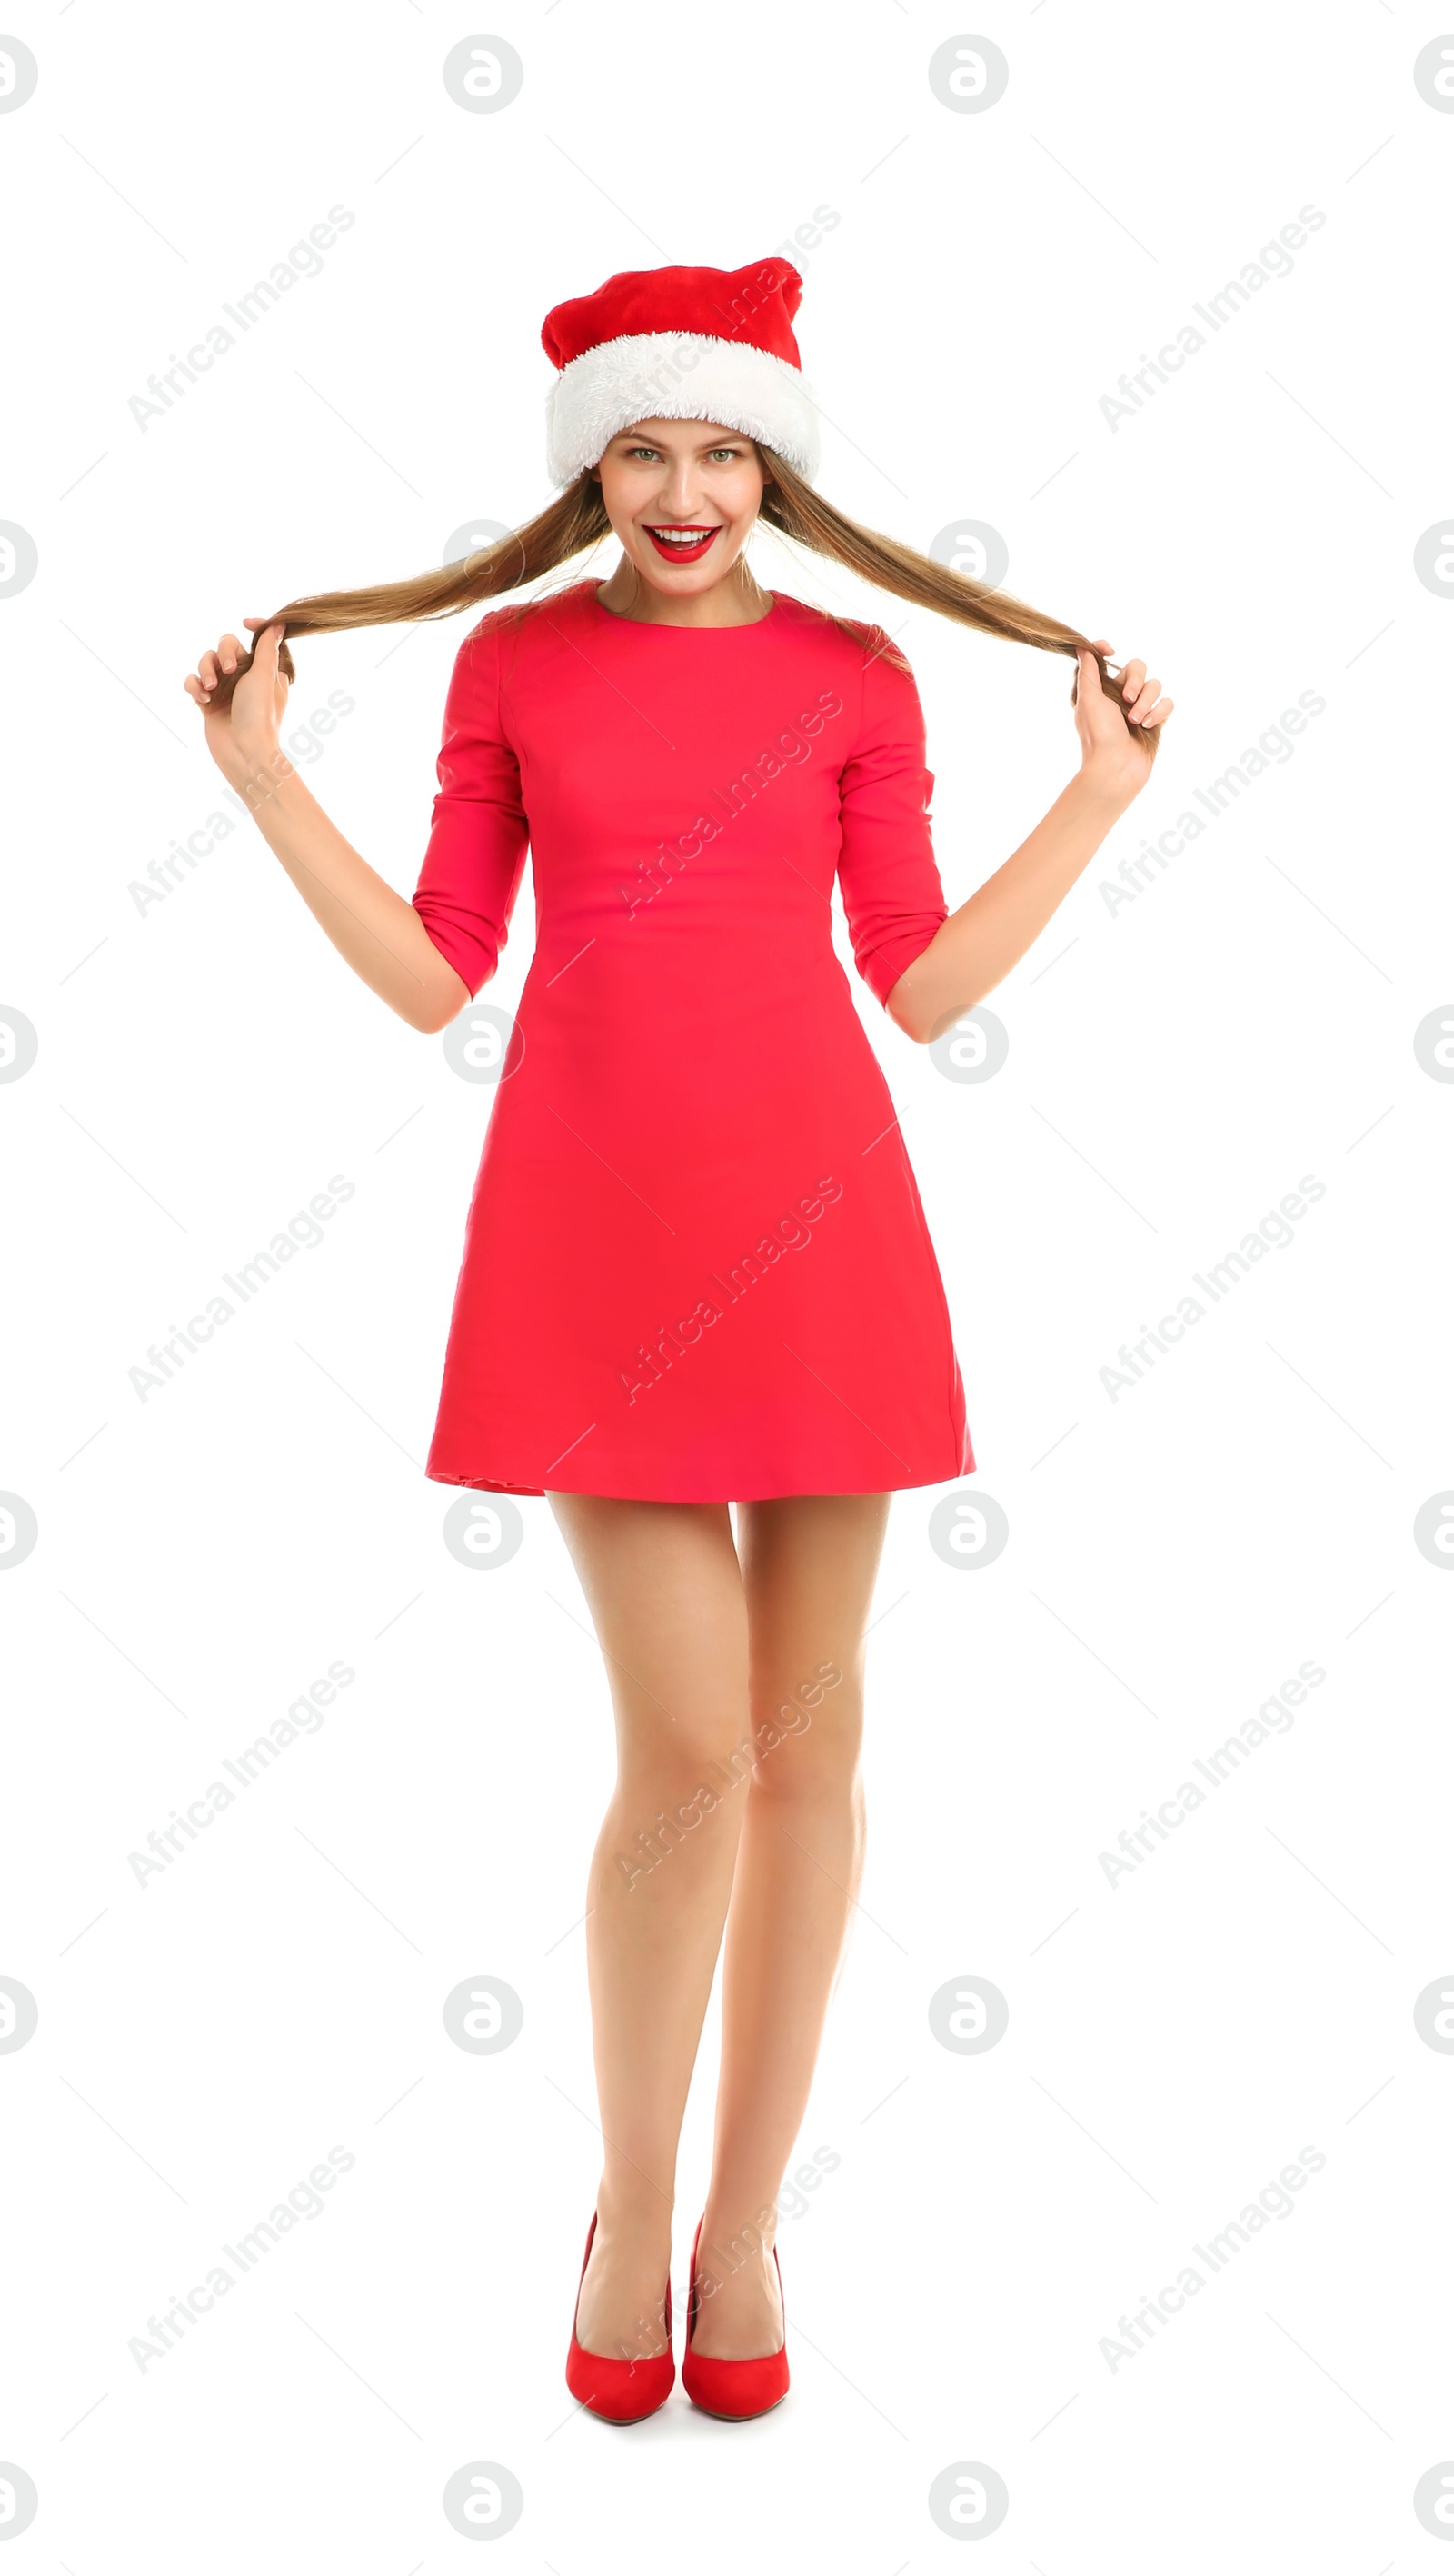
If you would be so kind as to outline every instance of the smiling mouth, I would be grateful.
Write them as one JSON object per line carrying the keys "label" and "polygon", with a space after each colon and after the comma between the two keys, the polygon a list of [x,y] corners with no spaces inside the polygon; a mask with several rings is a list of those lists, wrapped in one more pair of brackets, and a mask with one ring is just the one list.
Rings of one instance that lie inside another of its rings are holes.
{"label": "smiling mouth", "polygon": [[648,527],[646,531],[661,558],[674,562],[695,562],[704,555],[720,530],[716,527],[691,527],[683,529]]}

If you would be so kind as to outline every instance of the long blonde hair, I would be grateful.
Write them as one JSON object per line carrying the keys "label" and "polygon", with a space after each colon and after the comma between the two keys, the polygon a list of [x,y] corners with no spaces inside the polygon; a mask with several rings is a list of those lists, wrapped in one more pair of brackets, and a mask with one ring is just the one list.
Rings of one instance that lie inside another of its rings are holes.
{"label": "long blonde hair", "polygon": [[[1076,629],[938,562],[893,537],[863,527],[835,508],[774,451],[758,446],[771,479],[764,484],[759,514],[763,522],[806,549],[846,567],[874,586],[978,630],[1073,659],[1080,650],[1094,653],[1105,695],[1124,706],[1122,685],[1093,644]],[[402,580],[292,599],[267,622],[286,625],[279,666],[290,681],[297,675],[286,638],[392,623],[439,620],[529,584],[568,562],[610,532],[610,523],[599,483],[589,469],[524,525],[456,563]],[[250,662],[250,654],[235,673],[219,681],[212,705],[225,705]],[[1142,729],[1140,736],[1152,756],[1158,741],[1156,729]]]}

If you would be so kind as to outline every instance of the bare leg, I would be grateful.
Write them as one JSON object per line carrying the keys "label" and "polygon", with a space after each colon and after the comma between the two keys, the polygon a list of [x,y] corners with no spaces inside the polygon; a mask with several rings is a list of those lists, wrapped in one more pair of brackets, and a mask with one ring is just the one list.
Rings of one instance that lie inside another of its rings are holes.
{"label": "bare leg", "polygon": [[[702,2306],[693,2341],[706,2356],[745,2358],[777,2351],[784,2336],[773,2251],[778,2189],[804,2114],[830,1996],[841,1967],[863,1857],[864,1817],[858,1768],[863,1709],[864,1632],[888,1516],[887,1495],[794,1496],[739,1506],[739,1547],[749,1620],[750,1707],[759,1756],[746,1802],[726,1930],[723,1977],[723,2037],[713,2164],[701,2237]],[[764,1750],[765,1724],[782,1739]]]}
{"label": "bare leg", "polygon": [[665,2349],[661,2298],[668,2271],[679,2131],[721,1941],[747,1793],[748,1651],[746,1602],[727,1508],[553,1494],[549,1498],[578,1572],[606,1660],[617,1727],[618,1779],[590,1868],[587,1937],[597,2088],[605,2148],[595,2241],[580,2293],[576,2333],[585,2350],[613,2356],[642,2356]]}

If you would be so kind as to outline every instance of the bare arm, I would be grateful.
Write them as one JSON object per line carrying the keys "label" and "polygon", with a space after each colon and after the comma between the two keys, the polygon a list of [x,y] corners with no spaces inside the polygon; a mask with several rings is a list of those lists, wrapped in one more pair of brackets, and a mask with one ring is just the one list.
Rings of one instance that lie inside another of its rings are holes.
{"label": "bare arm", "polygon": [[205,651],[185,688],[204,713],[209,750],[333,945],[363,981],[412,1027],[431,1034],[444,1028],[470,998],[463,980],[432,943],[419,912],[377,874],[328,819],[279,743],[279,726],[287,704],[288,683],[277,668],[282,629],[274,625],[255,638],[252,665],[230,694],[230,704],[213,703],[221,680],[232,672],[248,650],[234,635],[223,636],[215,653]]}
{"label": "bare arm", "polygon": [[918,1042],[929,1044],[1002,981],[1043,930],[1116,821],[1145,783],[1152,762],[1136,731],[1165,723],[1174,702],[1159,696],[1160,682],[1146,680],[1144,663],[1130,662],[1123,675],[1130,720],[1102,690],[1093,654],[1079,655],[1075,705],[1083,765],[1028,837],[983,886],[941,924],[933,939],[892,986],[885,1006],[897,1025]]}

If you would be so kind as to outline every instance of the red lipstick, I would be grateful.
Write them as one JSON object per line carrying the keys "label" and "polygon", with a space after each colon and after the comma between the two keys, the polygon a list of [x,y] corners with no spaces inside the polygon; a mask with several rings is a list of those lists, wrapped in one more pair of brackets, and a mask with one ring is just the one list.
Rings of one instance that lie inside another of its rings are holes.
{"label": "red lipstick", "polygon": [[649,526],[646,531],[661,558],[670,562],[694,563],[703,557],[719,531],[716,527],[685,530],[678,536],[665,536]]}

